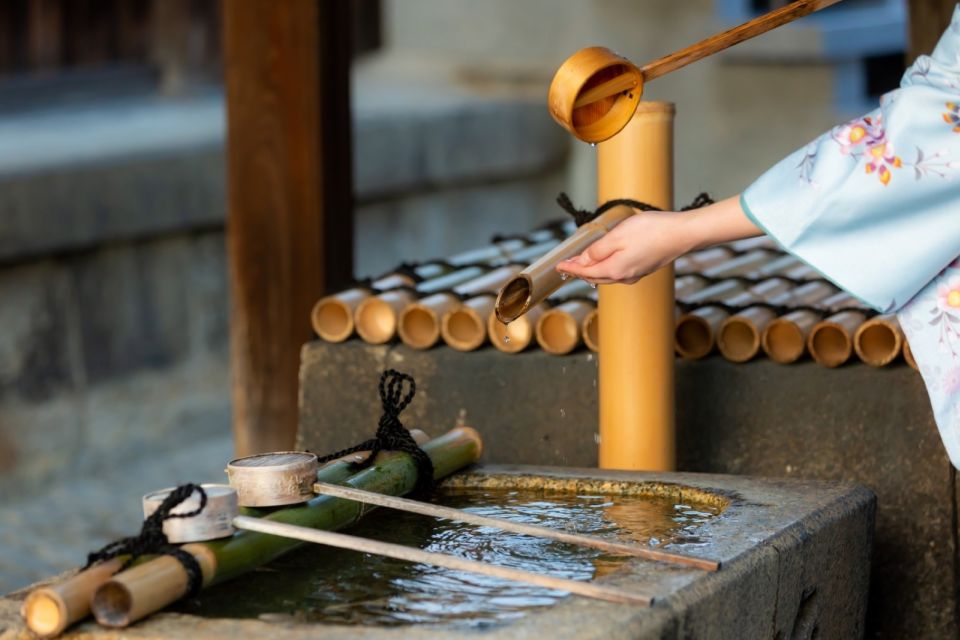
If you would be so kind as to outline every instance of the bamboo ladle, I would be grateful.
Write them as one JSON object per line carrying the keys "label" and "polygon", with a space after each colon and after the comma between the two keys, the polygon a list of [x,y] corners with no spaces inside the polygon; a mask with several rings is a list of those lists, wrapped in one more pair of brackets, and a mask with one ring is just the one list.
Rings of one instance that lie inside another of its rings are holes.
{"label": "bamboo ladle", "polygon": [[630,120],[642,95],[644,83],[816,11],[834,4],[841,0],[797,0],[780,8],[723,32],[710,37],[641,67],[603,47],[589,47],[576,52],[561,65],[554,77],[549,89],[548,102],[550,112],[555,120],[579,139],[592,143],[601,142],[617,134]]}

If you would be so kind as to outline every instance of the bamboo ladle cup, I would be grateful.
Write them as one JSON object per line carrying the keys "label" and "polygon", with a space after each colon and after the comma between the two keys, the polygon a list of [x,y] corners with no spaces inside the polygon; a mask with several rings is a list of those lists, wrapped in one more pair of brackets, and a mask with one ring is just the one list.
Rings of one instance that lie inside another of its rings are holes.
{"label": "bamboo ladle cup", "polygon": [[834,4],[841,0],[798,0],[757,18],[696,43],[641,67],[603,47],[589,47],[576,52],[561,65],[554,77],[549,89],[548,102],[550,113],[555,120],[579,139],[592,143],[601,142],[617,134],[630,120],[642,95],[645,83],[737,44],[816,11]]}

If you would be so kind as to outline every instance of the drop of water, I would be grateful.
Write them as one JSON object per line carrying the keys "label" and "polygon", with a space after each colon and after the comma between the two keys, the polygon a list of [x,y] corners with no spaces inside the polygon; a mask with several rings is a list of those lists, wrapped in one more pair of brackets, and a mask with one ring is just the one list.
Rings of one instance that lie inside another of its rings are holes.
{"label": "drop of water", "polygon": [[594,283],[590,283],[590,287],[595,289],[597,285]]}
{"label": "drop of water", "polygon": [[596,143],[590,143],[590,147],[593,148],[597,147],[596,146]]}
{"label": "drop of water", "polygon": [[505,344],[509,344],[511,341],[511,340],[509,335],[504,335],[504,342]]}
{"label": "drop of water", "polygon": [[570,275],[564,272],[560,274],[560,279],[564,281],[568,279],[569,276]]}
{"label": "drop of water", "polygon": [[565,418],[565,409],[561,408],[560,411],[560,416],[561,418]]}

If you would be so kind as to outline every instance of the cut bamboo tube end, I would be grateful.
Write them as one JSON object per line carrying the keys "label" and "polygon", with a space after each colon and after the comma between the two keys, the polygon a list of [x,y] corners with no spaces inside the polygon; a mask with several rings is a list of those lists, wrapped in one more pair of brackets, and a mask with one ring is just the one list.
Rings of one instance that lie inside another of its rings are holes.
{"label": "cut bamboo tube end", "polygon": [[520,317],[506,325],[493,314],[489,316],[487,325],[490,342],[497,349],[505,353],[512,354],[518,353],[526,349],[533,341],[535,332],[534,328],[546,309],[545,305],[538,305]]}
{"label": "cut bamboo tube end", "polygon": [[595,309],[586,316],[583,322],[582,329],[582,339],[585,345],[593,352],[599,352],[599,320],[598,311]]}
{"label": "cut bamboo tube end", "polygon": [[763,333],[761,339],[762,348],[769,358],[781,364],[790,364],[800,359],[806,351],[806,336],[803,329],[790,319],[778,318],[770,323]]}
{"label": "cut bamboo tube end", "polygon": [[675,338],[675,349],[684,358],[694,360],[704,358],[712,352],[716,343],[716,333],[720,325],[728,316],[727,312],[718,307],[708,305],[683,315],[676,321]]}
{"label": "cut bamboo tube end", "polygon": [[717,347],[721,354],[729,361],[741,363],[751,360],[760,351],[760,332],[751,320],[740,316],[736,316],[727,319],[721,325],[717,335]]}
{"label": "cut bamboo tube end", "polygon": [[859,327],[854,335],[854,349],[861,360],[869,365],[879,367],[886,366],[900,354],[904,341],[902,333],[896,318],[890,314],[873,318],[864,323]]}
{"label": "cut bamboo tube end", "polygon": [[[575,257],[625,219],[634,216],[636,211],[628,206],[616,206],[605,212],[594,220],[579,227],[575,233],[521,272],[506,280],[500,288],[494,308],[500,322],[508,323],[519,317],[563,286],[565,279],[556,269],[557,265],[567,259]],[[662,103],[650,103],[656,106]]]}
{"label": "cut bamboo tube end", "polygon": [[456,350],[465,352],[475,350],[482,346],[487,340],[486,318],[493,313],[494,297],[486,295],[465,302],[458,308],[444,315],[441,324],[441,334],[447,345]]}
{"label": "cut bamboo tube end", "polygon": [[383,344],[389,342],[397,335],[398,323],[398,317],[402,310],[413,301],[413,295],[408,291],[399,290],[384,293],[378,296],[369,298],[361,303],[357,308],[355,322],[357,332],[364,341],[371,344]]}
{"label": "cut bamboo tube end", "polygon": [[593,310],[593,305],[581,300],[572,300],[544,313],[536,325],[536,340],[543,350],[555,355],[564,355],[570,353],[580,345],[581,339],[580,325],[589,312]]}
{"label": "cut bamboo tube end", "polygon": [[319,300],[314,306],[311,313],[311,321],[315,332],[324,340],[328,342],[342,342],[346,340],[353,334],[354,328],[353,310],[347,303],[337,297],[332,296]]}
{"label": "cut bamboo tube end", "polygon": [[459,306],[460,302],[455,296],[443,292],[423,299],[419,302],[409,305],[401,312],[398,327],[398,332],[403,343],[413,348],[421,350],[429,349],[438,343],[441,337],[441,330],[442,316]]}
{"label": "cut bamboo tube end", "polygon": [[853,334],[863,321],[864,315],[859,312],[851,311],[836,314],[814,326],[809,335],[807,347],[815,361],[819,364],[831,368],[844,364],[851,356],[853,352]]}
{"label": "cut bamboo tube end", "polygon": [[109,580],[122,567],[123,559],[114,558],[80,572],[56,584],[38,588],[29,593],[23,604],[21,612],[27,626],[34,634],[42,638],[49,638],[61,634],[66,628],[88,616],[90,612],[90,604],[96,589]]}
{"label": "cut bamboo tube end", "polygon": [[[185,595],[188,585],[188,576],[181,563],[171,556],[161,556],[117,574],[97,589],[92,601],[91,608],[98,623],[104,626],[118,628],[127,626],[173,603]],[[203,575],[203,584],[208,584],[215,573],[215,558],[210,550],[198,544],[188,544],[180,548],[194,556],[200,565]]]}

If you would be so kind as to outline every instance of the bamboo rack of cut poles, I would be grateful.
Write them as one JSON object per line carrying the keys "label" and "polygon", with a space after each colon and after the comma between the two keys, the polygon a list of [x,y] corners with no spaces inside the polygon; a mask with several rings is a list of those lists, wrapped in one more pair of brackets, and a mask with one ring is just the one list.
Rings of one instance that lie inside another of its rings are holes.
{"label": "bamboo rack of cut poles", "polygon": [[[572,223],[555,222],[524,235],[496,238],[488,245],[447,258],[402,268],[317,301],[311,317],[315,332],[324,342],[343,342],[355,336],[372,345],[400,341],[414,349],[428,349],[442,343],[466,353],[488,345],[511,355],[537,347],[551,354],[565,355],[580,349],[598,350],[597,291],[581,280],[566,280],[558,290],[507,325],[499,320],[493,310],[499,288],[555,249],[576,231]],[[677,302],[675,344],[677,355],[695,361],[717,352],[730,362],[743,363],[763,356],[786,365],[810,358],[822,366],[834,368],[854,359],[882,368],[903,359],[916,369],[896,316],[876,314],[823,278],[801,260],[781,251],[769,238],[758,237],[702,250],[677,259],[675,289]]]}

